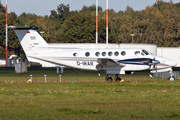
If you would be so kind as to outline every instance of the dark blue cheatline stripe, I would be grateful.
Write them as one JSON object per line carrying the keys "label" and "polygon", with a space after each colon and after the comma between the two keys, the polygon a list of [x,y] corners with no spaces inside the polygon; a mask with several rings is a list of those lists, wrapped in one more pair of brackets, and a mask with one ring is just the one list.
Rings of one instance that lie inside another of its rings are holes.
{"label": "dark blue cheatline stripe", "polygon": [[130,64],[143,65],[148,65],[150,64],[144,63],[142,62],[146,61],[150,63],[152,63],[153,60],[149,58],[138,58],[134,59],[128,59],[116,61],[121,64]]}

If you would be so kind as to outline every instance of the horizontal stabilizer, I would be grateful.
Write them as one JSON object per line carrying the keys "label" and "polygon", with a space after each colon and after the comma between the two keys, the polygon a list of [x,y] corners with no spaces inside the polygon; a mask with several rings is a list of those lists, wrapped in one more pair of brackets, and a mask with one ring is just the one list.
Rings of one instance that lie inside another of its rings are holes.
{"label": "horizontal stabilizer", "polygon": [[38,29],[38,27],[32,26],[9,26],[7,27],[15,30],[31,30],[29,29],[34,30]]}

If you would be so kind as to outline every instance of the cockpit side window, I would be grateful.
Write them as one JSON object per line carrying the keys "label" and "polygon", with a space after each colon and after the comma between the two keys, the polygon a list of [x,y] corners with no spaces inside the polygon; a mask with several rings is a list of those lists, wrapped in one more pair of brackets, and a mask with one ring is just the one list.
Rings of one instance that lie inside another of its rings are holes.
{"label": "cockpit side window", "polygon": [[149,53],[145,50],[143,50],[141,51],[147,55],[149,55]]}
{"label": "cockpit side window", "polygon": [[141,54],[143,57],[145,55],[142,51]]}

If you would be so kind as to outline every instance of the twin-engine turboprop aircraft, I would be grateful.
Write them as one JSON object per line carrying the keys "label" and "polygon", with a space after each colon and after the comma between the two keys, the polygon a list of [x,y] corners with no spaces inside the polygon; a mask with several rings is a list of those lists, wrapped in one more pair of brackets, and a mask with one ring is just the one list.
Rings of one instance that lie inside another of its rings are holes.
{"label": "twin-engine turboprop aircraft", "polygon": [[110,78],[110,74],[116,74],[116,75],[114,79],[115,80],[118,81],[122,79],[117,75],[121,74],[125,74],[126,72],[130,72],[147,70],[151,71],[156,70],[166,70],[176,65],[176,62],[172,61],[172,60],[162,57],[153,55],[149,53],[145,50],[140,48],[131,48],[127,48],[121,49],[123,48],[107,49],[84,49],[64,47],[62,46],[57,47],[53,47],[47,44],[47,43],[40,35],[37,31],[36,32],[37,27],[25,26],[11,26],[8,28],[13,28],[22,46],[28,60],[34,62],[42,63],[42,64],[47,62],[58,66],[66,66],[81,69],[101,71],[106,71],[107,75],[106,80],[111,81],[113,80],[111,76]]}

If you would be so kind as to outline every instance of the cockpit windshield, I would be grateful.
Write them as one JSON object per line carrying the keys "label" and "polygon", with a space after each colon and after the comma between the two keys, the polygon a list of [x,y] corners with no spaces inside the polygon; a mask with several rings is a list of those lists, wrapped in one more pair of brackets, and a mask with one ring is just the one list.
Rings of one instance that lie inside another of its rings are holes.
{"label": "cockpit windshield", "polygon": [[141,51],[147,55],[149,55],[149,53],[145,50],[143,50]]}

